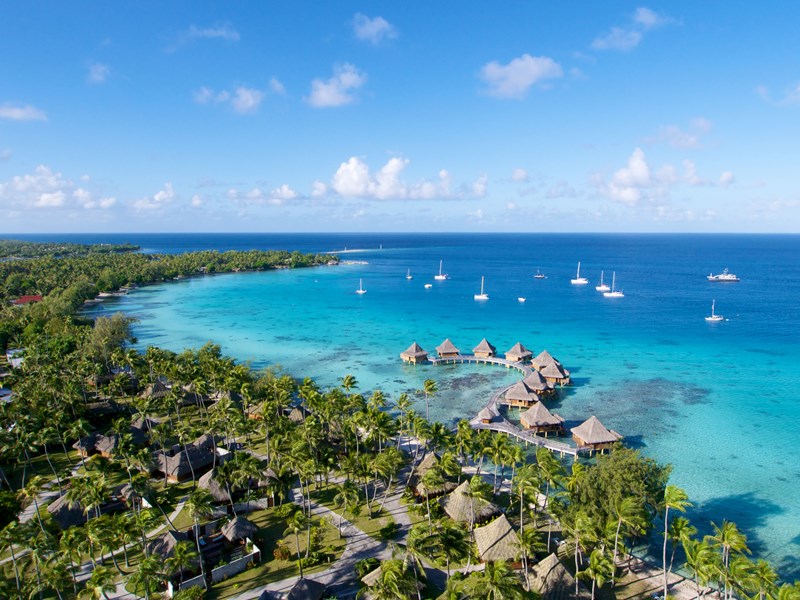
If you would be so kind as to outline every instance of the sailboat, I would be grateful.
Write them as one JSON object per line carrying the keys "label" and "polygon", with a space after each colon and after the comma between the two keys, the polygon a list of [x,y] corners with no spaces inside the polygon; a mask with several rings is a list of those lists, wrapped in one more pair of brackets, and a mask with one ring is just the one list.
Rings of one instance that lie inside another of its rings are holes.
{"label": "sailboat", "polygon": [[704,318],[708,322],[718,322],[724,320],[724,317],[721,315],[715,314],[715,300],[712,300],[711,315]]}
{"label": "sailboat", "polygon": [[580,277],[580,262],[578,262],[577,272],[575,278],[570,280],[570,283],[574,285],[584,285],[589,283],[585,277]]}
{"label": "sailboat", "polygon": [[624,296],[623,292],[615,289],[615,271],[612,274],[612,282],[611,291],[605,292],[603,293],[604,297],[613,298],[623,298]]}
{"label": "sailboat", "polygon": [[363,284],[361,278],[359,281],[359,287],[356,291],[357,294],[361,295],[365,294],[367,290],[363,288]]}
{"label": "sailboat", "polygon": [[408,269],[406,277],[407,280],[412,280],[413,278],[413,277],[410,272],[410,269]]}
{"label": "sailboat", "polygon": [[600,292],[606,292],[610,291],[611,288],[606,284],[605,285],[603,280],[604,274],[604,273],[605,272],[601,271],[601,276],[600,283],[595,289]]}
{"label": "sailboat", "polygon": [[484,294],[484,278],[482,275],[481,282],[481,286],[480,293],[474,295],[474,299],[479,301],[488,300],[489,298],[488,294]]}
{"label": "sailboat", "polygon": [[448,274],[443,274],[442,269],[442,260],[440,260],[440,262],[439,273],[433,278],[436,280],[446,280],[450,277],[449,276]]}
{"label": "sailboat", "polygon": [[536,279],[545,279],[546,277],[546,275],[542,273],[541,273],[539,269],[537,269],[536,275],[532,276]]}

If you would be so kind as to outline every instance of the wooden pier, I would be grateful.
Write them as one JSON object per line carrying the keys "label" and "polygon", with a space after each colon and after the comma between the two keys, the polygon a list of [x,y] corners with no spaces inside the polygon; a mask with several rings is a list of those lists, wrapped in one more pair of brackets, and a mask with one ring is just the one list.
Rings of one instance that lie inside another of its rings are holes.
{"label": "wooden pier", "polygon": [[479,357],[469,354],[462,354],[457,356],[444,358],[428,357],[429,362],[434,365],[463,363],[464,364],[489,364],[505,366],[507,368],[512,368],[516,369],[522,373],[524,377],[530,375],[533,371],[532,367],[526,364],[497,357]]}

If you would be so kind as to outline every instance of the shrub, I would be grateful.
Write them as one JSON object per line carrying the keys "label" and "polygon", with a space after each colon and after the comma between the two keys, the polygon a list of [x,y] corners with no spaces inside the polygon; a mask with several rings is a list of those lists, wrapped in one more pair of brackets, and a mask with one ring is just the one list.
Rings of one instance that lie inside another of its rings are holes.
{"label": "shrub", "polygon": [[275,516],[281,519],[285,519],[293,516],[296,511],[299,507],[293,504],[283,504],[275,509]]}
{"label": "shrub", "polygon": [[379,530],[379,535],[384,539],[388,540],[393,539],[396,535],[399,529],[398,525],[394,522],[390,522]]}
{"label": "shrub", "polygon": [[291,556],[291,552],[288,547],[279,545],[273,551],[273,555],[276,560],[289,560]]}

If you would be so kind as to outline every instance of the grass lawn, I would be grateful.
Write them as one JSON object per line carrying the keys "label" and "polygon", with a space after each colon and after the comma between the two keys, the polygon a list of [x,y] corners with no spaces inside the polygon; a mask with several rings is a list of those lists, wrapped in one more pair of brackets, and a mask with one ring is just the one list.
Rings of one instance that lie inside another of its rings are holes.
{"label": "grass lawn", "polygon": [[[382,540],[379,530],[385,526],[395,522],[393,517],[384,511],[381,515],[376,512],[380,504],[380,500],[372,504],[374,510],[371,518],[367,513],[366,508],[362,503],[361,507],[362,511],[359,516],[355,516],[350,512],[345,512],[345,518],[355,525],[359,529],[375,539]],[[341,509],[336,508],[333,501],[338,492],[335,487],[330,486],[324,489],[319,489],[311,492],[311,498],[316,502],[334,511],[337,516],[336,522],[338,525],[338,517]]]}

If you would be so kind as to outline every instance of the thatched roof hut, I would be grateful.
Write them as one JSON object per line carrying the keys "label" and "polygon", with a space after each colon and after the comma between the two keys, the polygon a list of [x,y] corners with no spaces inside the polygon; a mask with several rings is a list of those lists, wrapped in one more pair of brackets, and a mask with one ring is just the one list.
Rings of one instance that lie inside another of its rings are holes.
{"label": "thatched roof hut", "polygon": [[[531,590],[539,594],[543,600],[571,600],[575,598],[575,578],[559,560],[556,553],[552,553],[535,565],[531,566],[528,579]],[[583,598],[588,596],[583,586],[579,583],[579,598]]]}
{"label": "thatched roof hut", "polygon": [[510,361],[517,362],[525,362],[531,359],[533,353],[527,349],[518,341],[514,346],[505,353],[505,358]]}
{"label": "thatched roof hut", "polygon": [[231,498],[223,482],[218,479],[219,472],[218,468],[214,468],[201,476],[197,482],[198,488],[206,489],[216,502],[230,502]]}
{"label": "thatched roof hut", "polygon": [[96,452],[96,444],[98,436],[97,432],[92,432],[76,441],[72,446],[75,449],[84,457],[88,457]]}
{"label": "thatched roof hut", "polygon": [[327,588],[325,584],[312,579],[302,577],[295,582],[286,595],[286,600],[321,600],[325,595]]}
{"label": "thatched roof hut", "polygon": [[534,367],[538,370],[540,370],[549,364],[558,363],[558,361],[545,349],[536,356],[531,362]]}
{"label": "thatched roof hut", "polygon": [[99,435],[96,440],[95,445],[95,450],[102,456],[109,458],[113,455],[119,442],[119,436],[115,433],[110,435]]}
{"label": "thatched roof hut", "polygon": [[302,424],[305,420],[307,415],[309,414],[308,411],[301,407],[293,407],[288,414],[288,419],[297,425]]}
{"label": "thatched roof hut", "polygon": [[496,415],[488,407],[484,407],[478,412],[477,419],[485,424],[490,424]]}
{"label": "thatched roof hut", "polygon": [[570,374],[560,363],[554,362],[546,365],[539,370],[540,374],[549,382],[561,385],[565,385],[570,383]]}
{"label": "thatched roof hut", "polygon": [[156,399],[161,398],[169,394],[169,389],[164,382],[163,383],[160,379],[151,384],[148,384],[143,392],[139,396],[143,398],[149,398]]}
{"label": "thatched roof hut", "polygon": [[156,554],[165,560],[173,556],[175,546],[180,542],[190,540],[187,533],[174,530],[169,530],[148,543],[149,553]]}
{"label": "thatched roof hut", "polygon": [[455,358],[460,356],[460,351],[447,337],[440,345],[435,348],[440,358]]}
{"label": "thatched roof hut", "polygon": [[513,561],[520,553],[519,539],[504,513],[502,515],[487,525],[474,529],[474,536],[480,558],[482,562],[497,561]]}
{"label": "thatched roof hut", "polygon": [[439,457],[433,452],[429,452],[424,456],[422,461],[415,467],[409,481],[409,486],[417,496],[425,496],[426,492],[431,496],[438,496],[452,491],[456,486],[455,482],[450,481],[445,477],[442,485],[434,489],[428,490],[422,482],[423,478],[428,471],[438,465],[440,461]]}
{"label": "thatched roof hut", "polygon": [[537,433],[547,433],[553,431],[562,431],[564,419],[560,416],[552,413],[540,402],[529,409],[520,415],[520,421],[525,429],[533,430]]}
{"label": "thatched roof hut", "polygon": [[196,477],[204,472],[214,463],[214,454],[212,450],[204,447],[199,447],[192,444],[188,446],[185,451],[180,447],[170,455],[164,456],[163,452],[157,451],[152,454],[156,469],[166,475],[168,479],[174,482],[182,481],[192,476],[192,470]]}
{"label": "thatched roof hut", "polygon": [[479,344],[471,350],[476,357],[486,358],[493,357],[496,355],[496,347],[489,343],[486,338],[483,338]]}
{"label": "thatched roof hut", "polygon": [[509,388],[505,394],[505,400],[507,404],[514,406],[530,406],[531,404],[539,402],[540,398],[537,393],[526,385],[524,381],[519,381],[510,388]]}
{"label": "thatched roof hut", "polygon": [[213,449],[216,444],[213,436],[209,433],[205,433],[193,441],[192,445],[198,448],[207,449]]}
{"label": "thatched roof hut", "polygon": [[472,523],[481,523],[498,514],[500,510],[496,505],[480,497],[469,497],[468,492],[470,485],[469,481],[465,480],[454,490],[442,500],[443,508],[450,518],[457,522]]}
{"label": "thatched roof hut", "polygon": [[71,527],[83,525],[87,520],[83,507],[79,504],[70,508],[66,493],[57,498],[46,507],[51,516],[62,529],[67,529]]}
{"label": "thatched roof hut", "polygon": [[236,516],[221,527],[221,534],[232,543],[248,538],[252,538],[258,530],[258,527],[246,518],[241,516]]}
{"label": "thatched roof hut", "polygon": [[400,354],[401,359],[405,362],[413,363],[415,364],[425,362],[428,360],[428,353],[417,344],[417,342],[413,342],[407,349]]}
{"label": "thatched roof hut", "polygon": [[612,445],[623,437],[618,433],[605,427],[596,416],[592,415],[585,422],[571,430],[574,440],[579,448],[588,448],[593,451],[602,450]]}
{"label": "thatched roof hut", "polygon": [[554,392],[554,385],[548,381],[539,371],[534,370],[532,373],[523,379],[524,383],[535,392],[540,395],[548,394]]}

